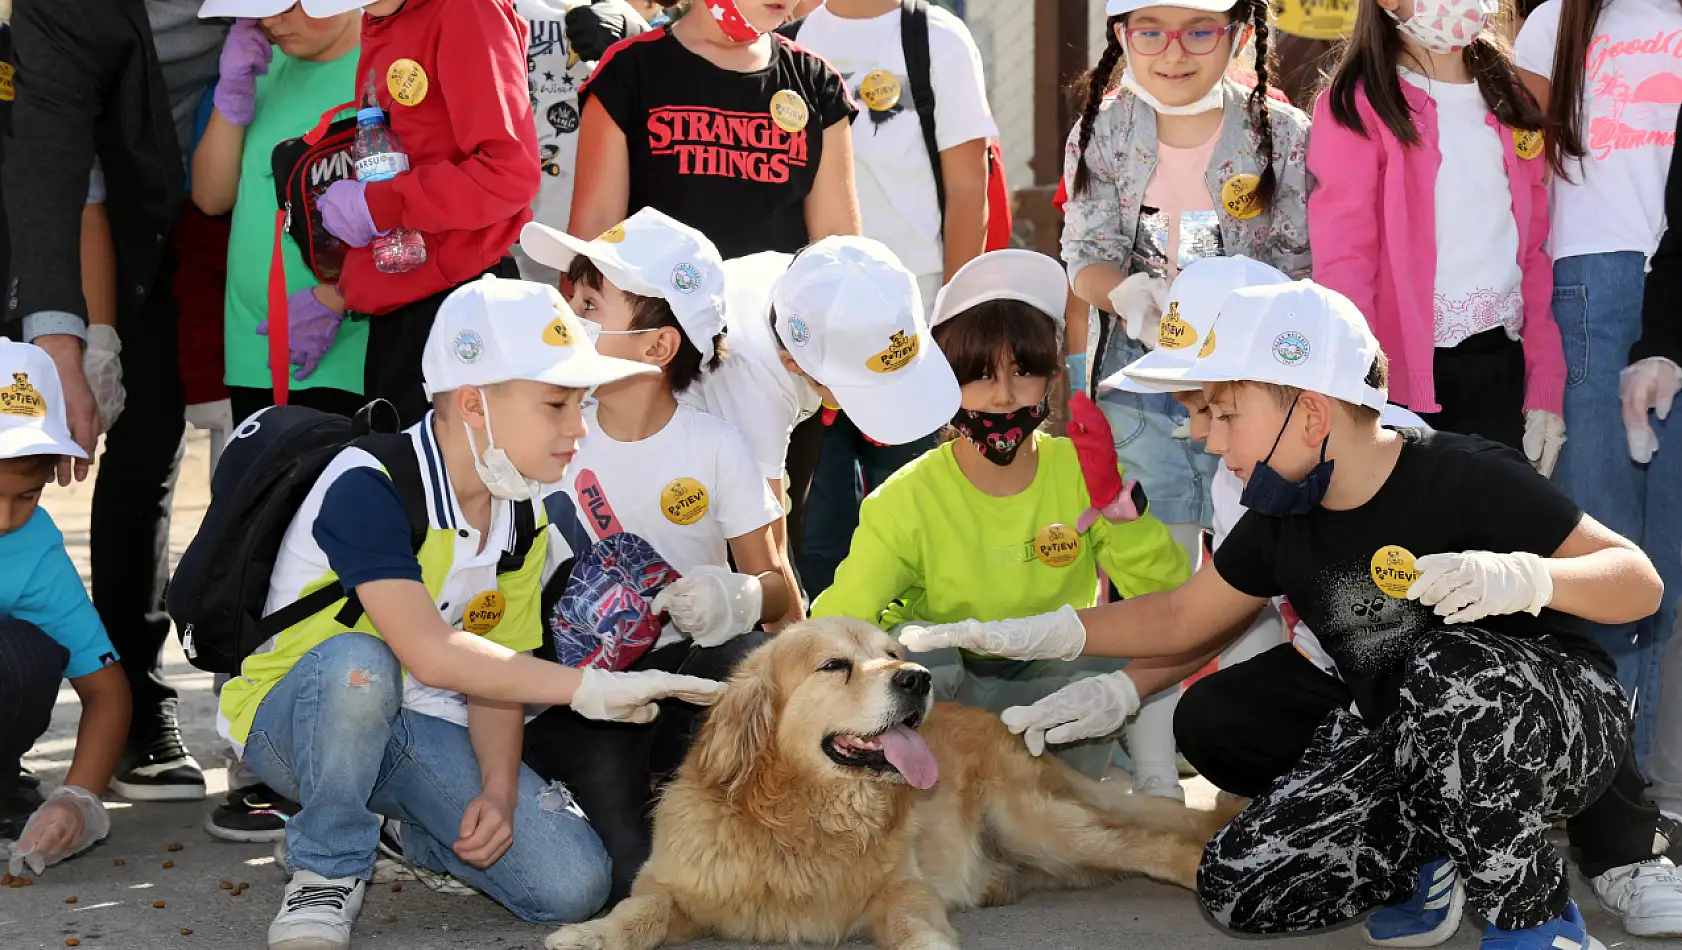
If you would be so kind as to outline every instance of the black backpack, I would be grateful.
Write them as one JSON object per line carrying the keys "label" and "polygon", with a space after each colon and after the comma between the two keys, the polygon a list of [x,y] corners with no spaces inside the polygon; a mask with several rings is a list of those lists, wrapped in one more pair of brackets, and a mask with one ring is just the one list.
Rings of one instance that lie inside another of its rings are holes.
{"label": "black backpack", "polygon": [[[203,671],[238,675],[242,661],[277,634],[342,599],[346,602],[334,619],[351,627],[363,616],[360,602],[335,581],[266,616],[263,612],[279,547],[298,509],[335,455],[353,445],[370,453],[383,465],[401,497],[410,529],[411,550],[420,551],[430,526],[420,466],[409,435],[399,431],[396,411],[389,403],[376,399],[351,418],[296,405],[272,406],[243,421],[222,453],[211,483],[211,501],[200,529],[184,553],[168,586],[167,607],[190,663]],[[520,569],[536,535],[534,508],[530,503],[515,507],[515,550],[504,552],[498,566],[499,575]]]}

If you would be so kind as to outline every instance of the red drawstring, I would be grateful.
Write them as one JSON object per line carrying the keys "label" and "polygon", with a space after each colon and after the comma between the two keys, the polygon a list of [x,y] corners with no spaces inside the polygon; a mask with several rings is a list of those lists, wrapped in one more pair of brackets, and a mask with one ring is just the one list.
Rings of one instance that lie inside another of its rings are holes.
{"label": "red drawstring", "polygon": [[277,209],[274,240],[268,284],[268,320],[269,362],[274,404],[278,406],[286,405],[289,386],[289,326],[286,283],[282,243],[286,236],[286,208]]}

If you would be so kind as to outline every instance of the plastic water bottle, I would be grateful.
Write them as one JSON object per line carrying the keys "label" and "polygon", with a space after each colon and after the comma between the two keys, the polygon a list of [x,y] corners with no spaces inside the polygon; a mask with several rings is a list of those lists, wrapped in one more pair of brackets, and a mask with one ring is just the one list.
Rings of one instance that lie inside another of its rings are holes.
{"label": "plastic water bottle", "polygon": [[[357,128],[352,150],[356,179],[362,182],[385,181],[409,170],[408,158],[397,137],[387,123],[384,111],[376,106],[361,108],[357,114]],[[399,227],[382,236],[376,236],[372,244],[373,260],[378,271],[390,274],[407,272],[425,263],[427,254],[422,234],[417,230]]]}

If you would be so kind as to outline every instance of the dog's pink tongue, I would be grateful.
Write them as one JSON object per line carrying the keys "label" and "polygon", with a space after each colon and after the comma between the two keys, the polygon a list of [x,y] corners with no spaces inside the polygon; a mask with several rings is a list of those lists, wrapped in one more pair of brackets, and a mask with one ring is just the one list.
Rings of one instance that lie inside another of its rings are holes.
{"label": "dog's pink tongue", "polygon": [[897,725],[879,736],[884,756],[902,775],[911,786],[918,789],[932,788],[937,783],[939,772],[938,765],[922,736],[904,725]]}

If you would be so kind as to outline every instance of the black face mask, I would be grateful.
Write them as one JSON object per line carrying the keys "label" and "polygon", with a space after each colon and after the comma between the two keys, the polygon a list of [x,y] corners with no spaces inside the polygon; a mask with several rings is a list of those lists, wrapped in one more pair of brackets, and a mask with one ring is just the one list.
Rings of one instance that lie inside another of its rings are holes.
{"label": "black face mask", "polygon": [[1267,458],[1256,466],[1242,492],[1240,501],[1243,506],[1262,515],[1282,518],[1304,515],[1319,505],[1329,488],[1335,462],[1325,459],[1329,436],[1322,442],[1320,461],[1301,482],[1288,481],[1268,464],[1294,412],[1294,402]]}
{"label": "black face mask", "polygon": [[1007,466],[1012,462],[1023,444],[1030,438],[1048,415],[1048,397],[1038,404],[1004,412],[993,412],[959,409],[953,418],[952,424],[982,455],[988,461],[999,466]]}

